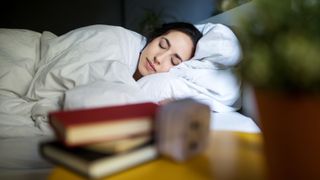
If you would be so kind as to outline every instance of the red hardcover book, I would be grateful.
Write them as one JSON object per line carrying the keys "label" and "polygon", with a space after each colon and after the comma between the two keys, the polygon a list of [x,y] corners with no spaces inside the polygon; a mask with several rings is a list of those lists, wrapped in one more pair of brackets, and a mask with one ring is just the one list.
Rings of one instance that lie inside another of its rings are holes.
{"label": "red hardcover book", "polygon": [[91,144],[100,142],[120,139],[143,135],[147,135],[151,133],[153,129],[153,125],[155,116],[158,106],[156,103],[143,103],[124,105],[112,106],[96,108],[65,111],[60,111],[49,113],[49,121],[56,133],[59,139],[68,146],[73,146]]}

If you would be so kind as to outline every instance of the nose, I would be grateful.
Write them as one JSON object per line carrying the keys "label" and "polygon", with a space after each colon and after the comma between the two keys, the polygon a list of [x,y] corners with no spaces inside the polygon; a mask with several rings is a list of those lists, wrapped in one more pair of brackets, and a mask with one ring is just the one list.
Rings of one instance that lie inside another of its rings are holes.
{"label": "nose", "polygon": [[154,63],[158,65],[160,65],[160,62],[158,57],[156,55],[154,58]]}

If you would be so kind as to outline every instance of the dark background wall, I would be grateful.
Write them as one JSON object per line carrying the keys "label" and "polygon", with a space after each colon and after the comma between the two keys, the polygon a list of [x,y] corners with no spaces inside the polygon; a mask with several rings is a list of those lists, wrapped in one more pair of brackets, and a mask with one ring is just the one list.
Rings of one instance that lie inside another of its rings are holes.
{"label": "dark background wall", "polygon": [[179,21],[184,21],[194,23],[196,23],[207,18],[211,16],[215,10],[214,4],[214,0],[127,0],[125,5],[127,10],[126,13],[126,25],[128,28],[138,30],[139,23],[146,15],[147,10],[151,10],[161,16],[164,22]]}
{"label": "dark background wall", "polygon": [[94,24],[104,24],[121,25],[121,4],[119,0],[50,0],[52,1],[44,0],[7,0],[6,3],[1,2],[0,11],[1,27],[14,28],[24,28],[39,31],[48,30],[57,34],[61,34],[78,27]]}
{"label": "dark background wall", "polygon": [[139,31],[141,22],[147,16],[146,12],[150,10],[159,15],[164,22],[177,21],[184,21],[194,23],[196,23],[209,17],[214,13],[215,9],[214,4],[214,0],[50,0],[2,0],[0,7],[0,28],[18,28],[29,29],[41,32],[45,30],[50,31],[58,35],[65,33],[76,28],[94,24],[99,24],[120,25],[135,31]]}

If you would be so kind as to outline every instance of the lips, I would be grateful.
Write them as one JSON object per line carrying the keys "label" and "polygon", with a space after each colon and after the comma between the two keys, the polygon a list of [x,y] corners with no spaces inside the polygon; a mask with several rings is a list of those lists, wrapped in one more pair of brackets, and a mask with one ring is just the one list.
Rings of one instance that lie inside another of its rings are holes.
{"label": "lips", "polygon": [[151,60],[147,59],[146,68],[150,71],[152,71],[157,72],[154,66],[150,61]]}

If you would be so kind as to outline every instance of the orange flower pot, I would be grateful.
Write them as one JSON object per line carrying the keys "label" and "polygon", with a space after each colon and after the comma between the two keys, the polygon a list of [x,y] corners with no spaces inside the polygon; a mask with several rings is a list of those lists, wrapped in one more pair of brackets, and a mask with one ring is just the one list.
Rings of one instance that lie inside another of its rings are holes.
{"label": "orange flower pot", "polygon": [[265,144],[265,149],[267,160],[269,175],[269,179],[282,179],[304,179],[302,180],[320,179],[320,94],[316,95],[304,94],[293,94],[281,92],[257,90],[256,88],[255,92],[260,120]]}

